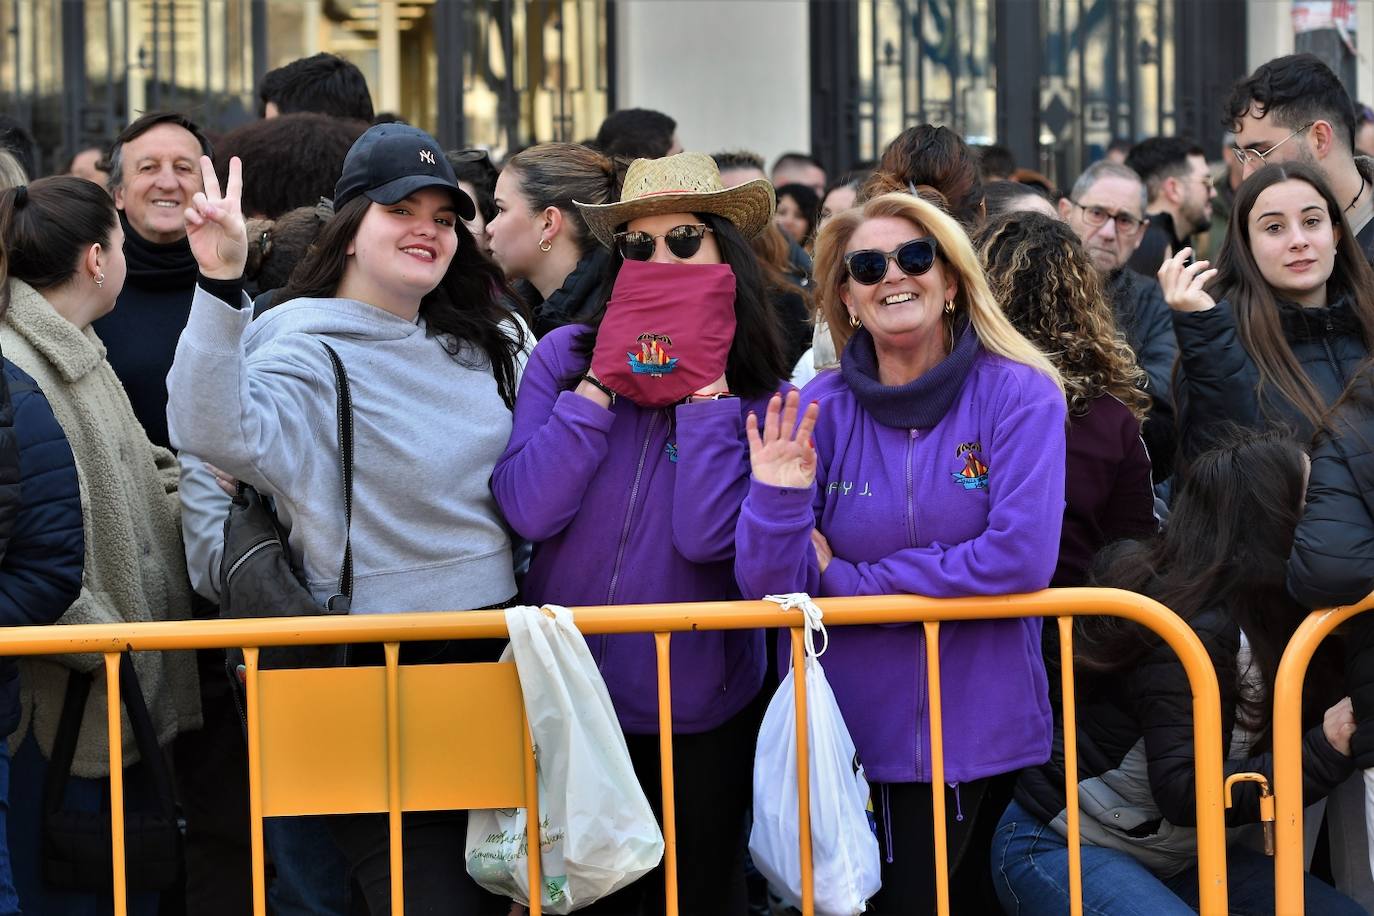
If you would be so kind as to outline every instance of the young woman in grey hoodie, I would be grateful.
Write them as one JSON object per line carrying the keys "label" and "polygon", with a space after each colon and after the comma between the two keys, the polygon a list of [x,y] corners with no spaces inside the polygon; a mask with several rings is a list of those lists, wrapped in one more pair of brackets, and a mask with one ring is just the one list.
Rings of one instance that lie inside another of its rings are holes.
{"label": "young woman in grey hoodie", "polygon": [[[206,183],[184,215],[201,276],[169,379],[169,422],[175,444],[274,497],[279,516],[291,526],[290,545],[318,601],[333,595],[348,534],[354,566],[353,614],[500,606],[516,596],[509,535],[487,484],[511,431],[510,405],[532,339],[522,322],[499,304],[500,274],[481,254],[460,218],[470,218],[473,207],[433,137],[407,125],[385,124],[366,131],[350,151],[335,196],[335,215],[293,275],[279,305],[255,322],[241,286],[247,241],[240,205],[241,165],[233,159],[224,194],[208,158],[201,161]],[[462,870],[464,813],[407,814],[405,834],[407,898],[422,912],[475,913],[481,893]],[[382,814],[329,818],[332,834],[371,910],[384,913],[389,901],[388,831]],[[337,438],[335,376],[325,343],[336,351],[347,370],[352,399],[355,456],[351,531],[346,531]],[[311,866],[306,877],[314,903],[341,898],[336,879]],[[451,660],[444,653],[423,660]]]}

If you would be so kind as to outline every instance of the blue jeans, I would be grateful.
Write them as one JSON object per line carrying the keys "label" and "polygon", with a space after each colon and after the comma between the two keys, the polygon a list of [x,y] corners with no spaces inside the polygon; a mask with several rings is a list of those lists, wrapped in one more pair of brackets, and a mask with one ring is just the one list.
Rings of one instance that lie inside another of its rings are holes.
{"label": "blue jeans", "polygon": [[276,877],[267,890],[270,910],[276,916],[349,916],[349,865],[333,839],[326,816],[264,818],[264,846],[275,867]]}
{"label": "blue jeans", "polygon": [[[1013,801],[999,823],[991,846],[994,888],[1006,913],[1018,916],[1059,916],[1069,910],[1068,852],[1065,838]],[[1081,845],[1083,913],[1104,916],[1192,916],[1198,908],[1198,873],[1195,866],[1169,878],[1160,878],[1127,852],[1086,844]],[[1234,846],[1227,849],[1228,913],[1266,915],[1274,914],[1273,859],[1248,849]],[[1304,893],[1307,912],[1327,916],[1362,916],[1364,909],[1319,879],[1304,875]]]}
{"label": "blue jeans", "polygon": [[15,888],[6,832],[9,804],[10,761],[7,744],[0,739],[0,916],[16,916],[21,912],[17,892]]}

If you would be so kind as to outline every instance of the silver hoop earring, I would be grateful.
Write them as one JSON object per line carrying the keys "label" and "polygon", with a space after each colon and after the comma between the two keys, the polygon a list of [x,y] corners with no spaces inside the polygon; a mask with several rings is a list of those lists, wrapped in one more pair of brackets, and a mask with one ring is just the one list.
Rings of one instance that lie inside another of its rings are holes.
{"label": "silver hoop earring", "polygon": [[103,288],[103,284],[105,280],[105,277],[103,273],[97,274],[92,277],[93,281],[98,288]]}

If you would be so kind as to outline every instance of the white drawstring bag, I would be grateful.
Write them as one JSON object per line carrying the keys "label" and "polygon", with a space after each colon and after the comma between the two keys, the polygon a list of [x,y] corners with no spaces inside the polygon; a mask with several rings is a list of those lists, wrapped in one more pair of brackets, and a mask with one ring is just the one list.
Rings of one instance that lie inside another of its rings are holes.
{"label": "white drawstring bag", "polygon": [[[568,609],[549,605],[546,613],[535,607],[508,607],[506,617],[511,639],[501,661],[515,660],[537,757],[541,853],[542,904],[546,912],[567,914],[630,884],[659,864],[664,848],[661,832],[636,776],[607,688]],[[468,872],[485,889],[528,905],[527,816],[524,808],[469,811],[465,858]]]}
{"label": "white drawstring bag", "polygon": [[[805,665],[810,771],[810,806],[815,912],[821,916],[852,916],[864,912],[867,902],[881,887],[879,846],[873,824],[869,788],[841,713],[819,662],[827,641],[820,608],[805,594],[767,597],[787,608],[802,608],[807,620]],[[749,847],[755,865],[787,903],[800,909],[802,893],[794,682],[794,669],[786,675],[770,703],[761,726],[754,763],[754,808]],[[813,639],[814,630],[822,635],[822,649],[817,653]]]}

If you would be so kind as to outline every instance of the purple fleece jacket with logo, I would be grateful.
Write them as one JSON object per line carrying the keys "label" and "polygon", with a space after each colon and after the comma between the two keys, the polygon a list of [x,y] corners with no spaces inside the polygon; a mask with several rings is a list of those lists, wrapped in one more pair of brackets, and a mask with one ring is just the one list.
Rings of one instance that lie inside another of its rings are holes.
{"label": "purple fleece jacket with logo", "polygon": [[[736,520],[751,476],[743,420],[751,409],[762,415],[768,398],[726,399],[647,410],[622,397],[608,410],[568,389],[568,380],[585,373],[589,360],[573,351],[574,341],[587,327],[574,324],[551,331],[537,345],[526,368],[515,407],[512,437],[491,478],[496,501],[514,530],[536,545],[524,587],[525,601],[573,606],[738,599],[733,567]],[[714,729],[738,712],[760,692],[765,666],[762,630],[674,633],[670,653],[674,732],[693,733]],[[656,653],[652,634],[586,637],[623,726],[628,733],[658,733]]]}
{"label": "purple fleece jacket with logo", "polygon": [[[846,350],[842,370],[824,372],[803,389],[802,398],[821,405],[814,437],[818,460],[817,483],[806,489],[768,486],[753,479],[738,520],[736,570],[745,598],[799,590],[821,597],[913,593],[938,598],[1030,592],[1047,587],[1056,566],[1064,507],[1065,397],[1044,373],[984,351],[969,328],[950,358],[905,389],[886,388],[857,374],[854,341]],[[1049,756],[1053,727],[1040,641],[1040,618],[944,623],[940,631],[946,781],[958,783],[1045,762]],[[925,641],[920,624],[833,628],[822,663],[868,776],[875,782],[929,782],[931,773]],[[827,538],[835,556],[822,576],[810,538],[813,526]],[[884,424],[862,403],[847,374],[883,401]],[[866,360],[876,366],[869,338]]]}

